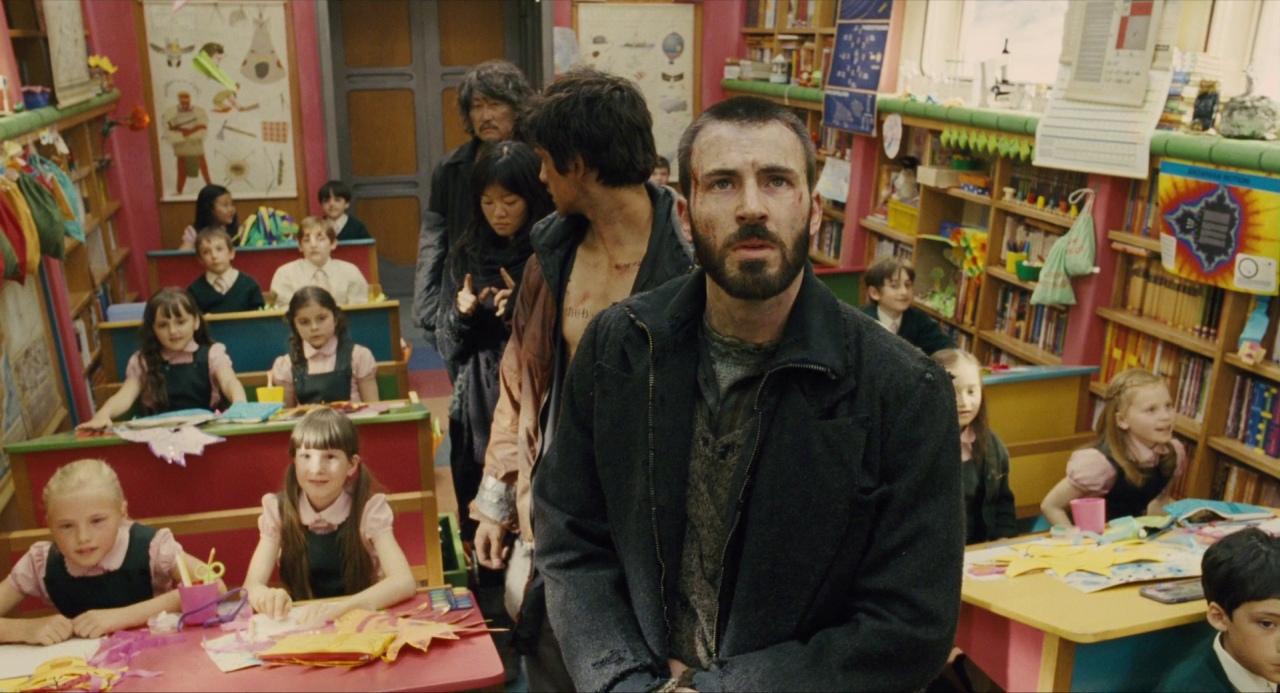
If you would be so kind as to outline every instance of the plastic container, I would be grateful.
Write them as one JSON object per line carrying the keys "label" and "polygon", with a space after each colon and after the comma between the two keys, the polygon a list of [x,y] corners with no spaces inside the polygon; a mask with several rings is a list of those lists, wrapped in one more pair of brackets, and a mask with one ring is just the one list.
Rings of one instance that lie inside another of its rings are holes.
{"label": "plastic container", "polygon": [[1023,260],[1019,260],[1016,264],[1016,275],[1020,280],[1030,282],[1038,281],[1042,267],[1042,265],[1035,265],[1029,264]]}
{"label": "plastic container", "polygon": [[444,579],[445,583],[455,587],[468,587],[468,572],[465,560],[463,547],[460,535],[460,526],[456,517],[453,513],[440,513],[439,518],[440,541]]}
{"label": "plastic container", "polygon": [[1080,530],[1101,534],[1105,531],[1106,524],[1106,510],[1104,498],[1090,497],[1073,499],[1070,503],[1073,522]]}
{"label": "plastic container", "polygon": [[1005,268],[1008,273],[1016,274],[1018,266],[1024,262],[1027,257],[1027,253],[1023,252],[1006,252],[1005,259]]}
{"label": "plastic container", "polygon": [[199,627],[218,616],[217,606],[221,593],[217,582],[193,585],[189,587],[180,585],[178,588],[182,610],[182,623],[184,627]]}
{"label": "plastic container", "polygon": [[888,223],[890,227],[898,231],[909,234],[917,234],[918,208],[899,201],[890,199],[888,203]]}

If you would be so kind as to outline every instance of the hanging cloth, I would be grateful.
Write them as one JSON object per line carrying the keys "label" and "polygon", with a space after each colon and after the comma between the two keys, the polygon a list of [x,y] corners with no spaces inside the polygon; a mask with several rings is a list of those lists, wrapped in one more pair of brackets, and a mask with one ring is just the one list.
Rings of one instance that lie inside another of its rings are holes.
{"label": "hanging cloth", "polygon": [[[38,171],[54,184],[55,197],[60,192],[70,217],[64,220],[66,232],[82,243],[85,239],[86,231],[84,227],[85,217],[85,207],[79,191],[67,173],[51,160],[34,153],[28,157],[29,163]],[[59,207],[64,207],[61,201]]]}
{"label": "hanging cloth", "polygon": [[26,275],[34,275],[38,270],[40,259],[40,240],[34,219],[25,198],[16,184],[7,178],[0,176],[0,196],[14,214],[20,224],[23,242],[20,244],[12,239],[15,253],[24,264]]}
{"label": "hanging cloth", "polygon": [[57,203],[50,191],[33,174],[25,173],[19,177],[18,186],[31,211],[39,238],[40,252],[45,255],[57,259],[63,259],[65,252],[64,240],[65,232],[62,215],[59,211]]}
{"label": "hanging cloth", "polygon": [[1092,214],[1093,190],[1081,189],[1071,193],[1070,202],[1076,203],[1087,194],[1087,199],[1083,208],[1067,234],[1057,240],[1050,249],[1030,301],[1034,305],[1075,305],[1076,301],[1070,280],[1070,276],[1080,276],[1092,273],[1096,246]]}
{"label": "hanging cloth", "polygon": [[1066,245],[1064,266],[1068,275],[1074,277],[1089,275],[1093,273],[1096,253],[1096,241],[1092,210],[1094,199],[1094,190],[1087,188],[1081,188],[1070,194],[1069,202],[1075,206],[1084,198],[1084,204],[1074,223],[1063,239]]}

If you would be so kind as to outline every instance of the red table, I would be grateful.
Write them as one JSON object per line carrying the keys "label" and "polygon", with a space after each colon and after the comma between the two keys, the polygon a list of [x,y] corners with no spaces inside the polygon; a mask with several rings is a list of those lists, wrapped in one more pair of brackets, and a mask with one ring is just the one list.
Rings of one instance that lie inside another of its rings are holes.
{"label": "red table", "polygon": [[[112,689],[116,691],[355,691],[441,691],[468,690],[501,687],[505,677],[503,665],[491,638],[484,634],[465,636],[457,641],[434,640],[426,654],[405,646],[394,663],[378,662],[354,669],[312,668],[298,666],[258,667],[227,673],[219,671],[200,645],[202,639],[220,637],[224,631],[211,628],[182,631],[181,642],[148,650],[138,655],[129,666],[163,673],[153,678],[125,678]],[[408,606],[420,604],[426,597],[420,593]],[[468,622],[478,621],[481,617],[474,608]]]}

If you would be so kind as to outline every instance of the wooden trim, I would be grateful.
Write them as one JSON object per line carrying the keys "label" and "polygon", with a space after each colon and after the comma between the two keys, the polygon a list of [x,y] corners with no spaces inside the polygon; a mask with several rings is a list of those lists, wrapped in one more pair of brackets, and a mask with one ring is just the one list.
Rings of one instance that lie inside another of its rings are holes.
{"label": "wooden trim", "polygon": [[1075,643],[1050,633],[1045,633],[1042,648],[1040,669],[1038,673],[1036,690],[1041,691],[1069,691],[1074,665]]}
{"label": "wooden trim", "polygon": [[1216,347],[1214,342],[1168,326],[1150,318],[1134,315],[1122,309],[1101,307],[1096,310],[1098,316],[1106,320],[1146,334],[1212,360],[1216,355]]}
{"label": "wooden trim", "polygon": [[1068,436],[1048,439],[1035,440],[1021,443],[1007,444],[1007,450],[1010,457],[1022,457],[1082,448],[1091,444],[1097,439],[1096,434],[1090,431],[1086,431]]}
{"label": "wooden trim", "polygon": [[1113,230],[1108,232],[1108,239],[1113,242],[1156,253],[1161,253],[1160,240],[1122,231]]}
{"label": "wooden trim", "polygon": [[1022,360],[1039,365],[1062,365],[1061,357],[1032,344],[992,330],[979,330],[978,337],[982,340]]}

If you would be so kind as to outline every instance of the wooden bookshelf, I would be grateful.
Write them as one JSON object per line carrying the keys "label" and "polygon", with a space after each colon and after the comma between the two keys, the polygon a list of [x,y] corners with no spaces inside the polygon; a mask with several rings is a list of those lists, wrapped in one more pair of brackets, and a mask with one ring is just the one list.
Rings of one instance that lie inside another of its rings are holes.
{"label": "wooden bookshelf", "polygon": [[947,324],[971,335],[975,335],[976,331],[974,327],[946,316],[927,304],[921,301],[919,297],[913,298],[913,305],[921,310],[937,321]]}
{"label": "wooden bookshelf", "polygon": [[1280,461],[1267,455],[1261,450],[1246,445],[1236,440],[1223,436],[1211,436],[1208,442],[1209,447],[1218,452],[1226,455],[1237,461],[1267,474],[1272,477],[1280,478]]}
{"label": "wooden bookshelf", "polygon": [[914,245],[916,236],[891,228],[885,220],[875,217],[864,217],[860,222],[862,227],[874,233],[907,245]]}
{"label": "wooden bookshelf", "polygon": [[960,188],[949,188],[944,191],[947,195],[978,204],[983,205],[991,205],[991,199],[989,195],[980,195],[968,192]]}
{"label": "wooden bookshelf", "polygon": [[1027,281],[1020,279],[1014,274],[1001,267],[992,265],[988,267],[986,271],[988,276],[994,277],[1004,282],[1018,287],[1024,290],[1033,292],[1036,287],[1036,282]]}
{"label": "wooden bookshelf", "polygon": [[1046,211],[1030,205],[1020,203],[1001,201],[996,201],[995,206],[999,209],[1016,215],[1038,220],[1060,228],[1063,233],[1073,225],[1074,219],[1067,215]]}
{"label": "wooden bookshelf", "polygon": [[1035,365],[1061,365],[1063,360],[1060,356],[1031,344],[992,330],[982,330],[978,332],[978,337],[990,345],[1021,359]]}
{"label": "wooden bookshelf", "polygon": [[1210,359],[1214,358],[1217,352],[1217,345],[1212,341],[1169,326],[1148,317],[1134,315],[1122,309],[1102,307],[1097,310],[1097,314],[1105,320],[1130,328]]}
{"label": "wooden bookshelf", "polygon": [[1267,358],[1257,364],[1248,364],[1235,353],[1227,353],[1224,357],[1224,362],[1237,369],[1275,382],[1280,383],[1280,365]]}
{"label": "wooden bookshelf", "polygon": [[1156,253],[1161,253],[1160,243],[1159,239],[1142,236],[1124,231],[1108,231],[1108,239],[1115,242]]}

